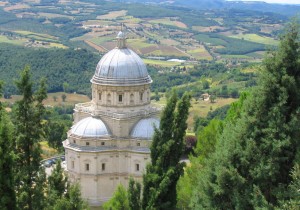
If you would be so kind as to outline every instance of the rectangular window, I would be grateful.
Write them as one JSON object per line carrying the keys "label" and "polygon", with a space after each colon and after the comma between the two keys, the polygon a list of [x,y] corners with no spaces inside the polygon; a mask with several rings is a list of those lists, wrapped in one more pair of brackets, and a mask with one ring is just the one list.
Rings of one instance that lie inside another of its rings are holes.
{"label": "rectangular window", "polygon": [[137,146],[140,146],[140,143],[137,143]]}
{"label": "rectangular window", "polygon": [[90,145],[89,142],[86,142],[86,146],[89,146]]}
{"label": "rectangular window", "polygon": [[102,163],[102,171],[105,171],[105,163]]}
{"label": "rectangular window", "polygon": [[99,100],[101,100],[102,93],[99,93],[98,98],[99,96]]}
{"label": "rectangular window", "polygon": [[71,160],[71,168],[74,169],[74,165],[75,165],[73,160],[72,162]]}
{"label": "rectangular window", "polygon": [[73,143],[76,144],[76,140],[73,140]]}
{"label": "rectangular window", "polygon": [[105,144],[105,142],[101,142],[101,145],[104,146]]}
{"label": "rectangular window", "polygon": [[139,164],[136,164],[136,171],[139,171],[140,167]]}
{"label": "rectangular window", "polygon": [[144,100],[143,99],[143,93],[140,93],[140,101]]}
{"label": "rectangular window", "polygon": [[122,102],[123,95],[119,95],[119,102]]}
{"label": "rectangular window", "polygon": [[84,165],[87,167],[85,167],[86,171],[89,171],[89,164]]}

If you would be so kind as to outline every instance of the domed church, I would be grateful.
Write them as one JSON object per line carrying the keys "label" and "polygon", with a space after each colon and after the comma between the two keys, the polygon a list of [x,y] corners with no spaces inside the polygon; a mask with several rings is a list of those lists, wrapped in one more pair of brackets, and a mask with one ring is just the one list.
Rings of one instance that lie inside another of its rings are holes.
{"label": "domed church", "polygon": [[140,57],[126,46],[126,36],[122,31],[117,34],[117,47],[104,55],[97,65],[95,73],[91,80],[92,86],[92,100],[86,103],[76,104],[74,110],[74,124],[68,132],[68,138],[63,142],[67,164],[67,173],[70,181],[80,183],[83,198],[87,199],[90,205],[100,205],[110,199],[117,186],[121,184],[127,188],[130,176],[142,182],[142,176],[146,165],[150,160],[150,149],[149,149],[154,131],[154,126],[159,126],[159,109],[151,106],[150,99],[150,86],[152,80],[148,73],[145,65]]}

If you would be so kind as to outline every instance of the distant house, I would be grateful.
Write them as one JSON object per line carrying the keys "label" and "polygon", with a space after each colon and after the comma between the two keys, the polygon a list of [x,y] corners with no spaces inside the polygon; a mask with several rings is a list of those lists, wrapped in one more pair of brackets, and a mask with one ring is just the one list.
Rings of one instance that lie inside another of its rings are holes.
{"label": "distant house", "polygon": [[201,95],[201,99],[205,101],[208,101],[210,96],[208,93],[205,93]]}

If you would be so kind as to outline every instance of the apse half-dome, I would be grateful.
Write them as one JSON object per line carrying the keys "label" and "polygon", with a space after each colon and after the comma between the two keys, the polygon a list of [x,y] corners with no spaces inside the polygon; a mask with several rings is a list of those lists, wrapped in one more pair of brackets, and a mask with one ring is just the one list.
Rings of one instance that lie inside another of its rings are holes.
{"label": "apse half-dome", "polygon": [[99,119],[91,117],[88,117],[81,120],[74,125],[71,130],[71,134],[76,135],[82,137],[101,137],[109,135],[109,133],[107,128],[103,121]]}
{"label": "apse half-dome", "polygon": [[91,82],[95,84],[117,86],[128,86],[149,84],[153,82],[148,72],[146,66],[140,57],[133,51],[126,46],[126,37],[124,32],[120,32],[117,36],[117,47],[105,54],[97,64],[96,70]]}
{"label": "apse half-dome", "polygon": [[131,136],[135,138],[151,139],[153,137],[154,133],[154,127],[159,127],[160,121],[156,118],[144,118],[146,119],[142,119],[136,123],[131,132]]}

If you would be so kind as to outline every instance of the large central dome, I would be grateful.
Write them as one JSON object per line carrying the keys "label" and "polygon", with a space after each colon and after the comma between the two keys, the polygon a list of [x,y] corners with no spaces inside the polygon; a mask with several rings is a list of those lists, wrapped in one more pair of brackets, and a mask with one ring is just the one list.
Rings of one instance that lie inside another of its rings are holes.
{"label": "large central dome", "polygon": [[127,86],[148,84],[152,82],[152,80],[148,73],[145,65],[141,58],[134,52],[126,47],[126,38],[123,32],[120,32],[117,37],[118,43],[118,47],[110,51],[104,55],[97,65],[96,70],[91,82],[96,84],[118,86]]}

